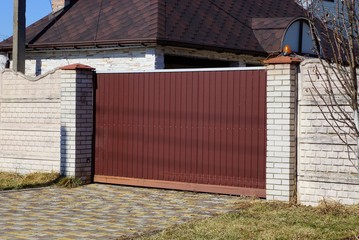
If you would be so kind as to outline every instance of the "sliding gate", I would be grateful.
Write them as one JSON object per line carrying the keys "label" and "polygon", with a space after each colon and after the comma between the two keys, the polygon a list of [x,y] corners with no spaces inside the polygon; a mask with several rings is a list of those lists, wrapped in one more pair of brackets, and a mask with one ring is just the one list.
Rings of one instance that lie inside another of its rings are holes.
{"label": "sliding gate", "polygon": [[215,71],[208,70],[200,71],[128,73],[101,73],[97,75],[96,111],[95,182],[140,186],[231,194],[265,196],[266,138],[266,70],[252,68],[241,70],[219,69]]}

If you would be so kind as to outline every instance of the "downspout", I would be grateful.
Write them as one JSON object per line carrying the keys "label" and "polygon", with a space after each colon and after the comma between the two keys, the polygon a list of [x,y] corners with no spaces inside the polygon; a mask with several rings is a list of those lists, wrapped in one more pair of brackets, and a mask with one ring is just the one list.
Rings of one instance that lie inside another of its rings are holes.
{"label": "downspout", "polygon": [[296,64],[295,84],[295,107],[294,111],[295,115],[295,130],[294,128],[295,134],[295,160],[294,172],[295,170],[294,179],[294,185],[293,198],[295,203],[297,204],[298,202],[298,175],[299,177],[298,170],[298,162],[299,142],[298,135],[299,135],[298,131],[300,128],[300,119],[299,112],[301,99],[299,98],[301,95],[301,82],[301,78],[299,77],[301,73],[300,68],[300,64]]}

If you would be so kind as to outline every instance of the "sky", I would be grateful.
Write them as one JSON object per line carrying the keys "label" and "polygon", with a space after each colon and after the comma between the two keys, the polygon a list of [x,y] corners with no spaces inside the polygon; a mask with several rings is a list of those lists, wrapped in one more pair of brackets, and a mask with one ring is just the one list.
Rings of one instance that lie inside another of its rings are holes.
{"label": "sky", "polygon": [[[28,26],[38,20],[47,15],[51,12],[51,0],[26,0],[26,25]],[[8,37],[12,36],[13,30],[13,0],[0,0],[0,41]]]}

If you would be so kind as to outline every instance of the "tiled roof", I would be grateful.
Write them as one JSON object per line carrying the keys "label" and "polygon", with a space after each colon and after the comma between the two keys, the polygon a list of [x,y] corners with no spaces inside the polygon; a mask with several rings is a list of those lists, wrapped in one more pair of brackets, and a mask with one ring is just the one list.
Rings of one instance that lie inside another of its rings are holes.
{"label": "tiled roof", "polygon": [[[280,42],[284,32],[292,20],[303,15],[303,9],[292,0],[173,0],[77,0],[74,4],[56,15],[51,14],[27,28],[27,42],[29,48],[40,48],[93,46],[135,44],[154,44],[190,47],[240,53],[263,55],[271,51],[280,50]],[[0,43],[0,49],[10,49],[12,38]]]}
{"label": "tiled roof", "polygon": [[254,33],[262,48],[267,52],[275,52],[281,49],[281,42],[288,27],[295,20],[299,17],[285,17],[281,18],[252,18],[252,28]]}

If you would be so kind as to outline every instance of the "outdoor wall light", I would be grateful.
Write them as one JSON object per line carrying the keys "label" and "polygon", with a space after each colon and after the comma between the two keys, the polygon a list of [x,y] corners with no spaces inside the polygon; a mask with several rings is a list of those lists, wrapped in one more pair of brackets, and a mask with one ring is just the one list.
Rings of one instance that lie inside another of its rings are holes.
{"label": "outdoor wall light", "polygon": [[289,45],[285,45],[283,48],[282,52],[284,56],[288,56],[292,53],[291,49]]}

